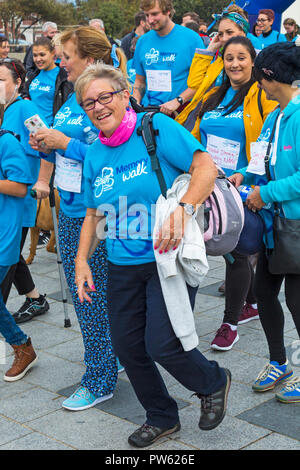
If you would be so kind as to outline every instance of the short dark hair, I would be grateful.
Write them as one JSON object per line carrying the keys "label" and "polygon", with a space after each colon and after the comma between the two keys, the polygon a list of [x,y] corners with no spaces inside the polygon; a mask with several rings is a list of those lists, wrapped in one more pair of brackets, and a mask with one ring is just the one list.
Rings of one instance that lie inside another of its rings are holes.
{"label": "short dark hair", "polygon": [[0,34],[0,43],[7,42],[9,42],[8,38],[6,36],[2,34]]}
{"label": "short dark hair", "polygon": [[43,36],[35,40],[34,44],[33,42],[33,47],[38,46],[42,46],[46,48],[51,52],[53,52],[55,49],[55,47],[51,40],[47,37]]}
{"label": "short dark hair", "polygon": [[198,33],[199,33],[199,26],[197,22],[193,21],[190,21],[185,24],[185,27],[194,31]]}
{"label": "short dark hair", "polygon": [[134,18],[135,23],[135,27],[138,27],[140,25],[141,21],[147,22],[146,21],[146,16],[144,12],[142,11],[138,11],[140,12],[137,12]]}
{"label": "short dark hair", "polygon": [[195,12],[187,12],[182,15],[182,18],[189,16],[193,22],[195,22],[199,24],[200,23],[200,19],[199,15]]}
{"label": "short dark hair", "polygon": [[4,66],[10,71],[13,81],[16,84],[19,77],[21,79],[21,83],[18,92],[22,92],[25,83],[26,71],[21,61],[17,59],[11,59],[5,58],[7,59],[0,59],[0,66]]}

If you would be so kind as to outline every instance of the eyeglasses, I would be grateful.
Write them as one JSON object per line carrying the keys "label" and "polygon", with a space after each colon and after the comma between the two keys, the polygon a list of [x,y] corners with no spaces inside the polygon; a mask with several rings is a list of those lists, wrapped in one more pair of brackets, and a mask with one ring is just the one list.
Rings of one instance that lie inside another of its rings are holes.
{"label": "eyeglasses", "polygon": [[96,100],[92,99],[89,99],[84,102],[81,102],[80,105],[84,110],[85,111],[89,111],[94,109],[96,105],[96,101],[97,102],[102,105],[106,105],[112,102],[113,98],[114,95],[121,92],[125,90],[126,89],[123,89],[112,92],[104,92],[99,95]]}
{"label": "eyeglasses", "polygon": [[264,22],[262,23],[269,21],[269,19],[257,19],[256,21],[257,23],[260,22]]}
{"label": "eyeglasses", "polygon": [[15,64],[14,60],[10,58],[6,58],[4,59],[0,59],[0,65],[2,65],[4,63],[11,63],[13,66],[18,77],[19,78],[21,79],[20,73],[18,71]]}

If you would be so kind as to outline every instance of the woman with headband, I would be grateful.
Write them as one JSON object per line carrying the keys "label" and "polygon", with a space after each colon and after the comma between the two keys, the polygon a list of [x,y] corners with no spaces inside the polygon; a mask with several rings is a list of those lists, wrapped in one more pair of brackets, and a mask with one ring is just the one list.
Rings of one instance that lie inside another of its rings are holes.
{"label": "woman with headband", "polygon": [[[247,36],[250,28],[246,13],[239,6],[233,5],[225,10],[222,14],[217,16],[218,26],[218,33],[208,46],[207,49],[196,51],[191,66],[187,84],[190,88],[195,90],[195,94],[192,100],[176,118],[179,123],[191,131],[194,127],[197,116],[199,112],[200,103],[204,95],[210,88],[221,84],[222,80],[222,75],[224,64],[219,51],[231,37],[238,36]],[[252,37],[251,40],[255,49],[257,48],[257,44],[254,42],[257,38]]]}
{"label": "woman with headband", "polygon": [[[92,295],[93,303],[81,304],[78,299],[75,281],[74,263],[82,224],[85,217],[83,164],[88,147],[97,137],[99,132],[93,125],[87,115],[77,102],[75,93],[72,93],[54,118],[53,128],[39,130],[31,140],[31,146],[44,153],[44,157],[49,160],[49,172],[38,181],[37,188],[42,190],[48,186],[49,178],[53,168],[52,162],[56,162],[56,184],[60,194],[59,241],[64,270],[83,337],[85,352],[84,356],[86,368],[79,387],[63,404],[64,408],[75,411],[86,409],[112,397],[117,379],[117,363],[112,348],[107,314],[106,293],[107,265],[105,243],[101,241],[90,260],[90,266],[94,276],[95,287]],[[88,65],[98,61],[113,65],[126,74],[126,60],[122,51],[111,45],[105,34],[90,27],[81,27],[63,32],[60,38],[63,52],[61,66],[65,68],[68,76],[68,81],[74,84]]]}

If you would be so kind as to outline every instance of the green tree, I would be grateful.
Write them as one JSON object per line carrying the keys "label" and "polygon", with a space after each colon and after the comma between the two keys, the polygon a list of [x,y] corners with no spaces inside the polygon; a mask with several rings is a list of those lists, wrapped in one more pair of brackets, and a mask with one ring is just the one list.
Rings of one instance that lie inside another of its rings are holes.
{"label": "green tree", "polygon": [[181,23],[181,19],[183,14],[189,11],[193,11],[197,13],[200,17],[200,18],[204,20],[209,24],[213,23],[213,19],[212,15],[215,13],[221,13],[224,8],[230,4],[230,0],[213,0],[215,1],[207,0],[173,0],[175,10],[174,21],[179,24]]}
{"label": "green tree", "polygon": [[17,38],[20,31],[21,24],[23,20],[30,20],[32,25],[37,23],[40,21],[53,21],[60,24],[72,24],[75,20],[75,9],[73,5],[69,3],[61,3],[54,0],[31,0],[29,3],[28,0],[5,0],[0,3],[0,18],[4,24],[4,28],[7,34],[9,27],[11,31],[13,39]]}

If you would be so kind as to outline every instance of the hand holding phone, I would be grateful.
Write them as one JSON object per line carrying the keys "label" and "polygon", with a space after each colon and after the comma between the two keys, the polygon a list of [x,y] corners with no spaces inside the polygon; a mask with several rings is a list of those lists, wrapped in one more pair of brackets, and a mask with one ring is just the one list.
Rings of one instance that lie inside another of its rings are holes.
{"label": "hand holding phone", "polygon": [[24,125],[26,126],[30,133],[34,135],[38,130],[43,128],[47,128],[46,124],[43,121],[38,114],[36,114],[31,117],[27,119],[24,121]]}

